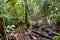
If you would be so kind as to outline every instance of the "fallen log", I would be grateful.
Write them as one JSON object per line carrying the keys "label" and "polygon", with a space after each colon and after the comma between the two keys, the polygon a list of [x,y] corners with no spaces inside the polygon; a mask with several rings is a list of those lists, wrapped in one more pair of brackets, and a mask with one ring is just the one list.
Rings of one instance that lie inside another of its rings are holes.
{"label": "fallen log", "polygon": [[50,36],[45,35],[40,32],[36,31],[32,31],[32,32],[41,36],[41,37],[45,37],[45,38],[53,40],[52,39],[52,37]]}

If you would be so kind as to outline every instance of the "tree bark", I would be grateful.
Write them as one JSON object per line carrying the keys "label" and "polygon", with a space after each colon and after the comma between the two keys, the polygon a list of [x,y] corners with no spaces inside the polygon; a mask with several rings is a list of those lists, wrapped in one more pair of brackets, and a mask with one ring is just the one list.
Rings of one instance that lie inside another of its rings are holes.
{"label": "tree bark", "polygon": [[26,27],[29,28],[30,26],[29,22],[28,21],[28,9],[27,0],[24,0],[25,4],[25,19]]}
{"label": "tree bark", "polygon": [[2,40],[7,40],[6,37],[4,25],[4,20],[2,19],[4,19],[2,15],[0,15],[0,32]]}

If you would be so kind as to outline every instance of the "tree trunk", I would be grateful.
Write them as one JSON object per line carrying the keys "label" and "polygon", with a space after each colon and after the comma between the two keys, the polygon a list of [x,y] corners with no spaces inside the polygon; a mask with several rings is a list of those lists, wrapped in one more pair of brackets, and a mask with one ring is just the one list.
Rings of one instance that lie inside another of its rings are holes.
{"label": "tree trunk", "polygon": [[29,28],[30,26],[29,22],[28,21],[28,9],[27,0],[23,0],[25,1],[25,19],[26,27]]}
{"label": "tree trunk", "polygon": [[0,15],[0,32],[2,40],[7,40],[6,37],[4,25],[3,17],[4,16]]}

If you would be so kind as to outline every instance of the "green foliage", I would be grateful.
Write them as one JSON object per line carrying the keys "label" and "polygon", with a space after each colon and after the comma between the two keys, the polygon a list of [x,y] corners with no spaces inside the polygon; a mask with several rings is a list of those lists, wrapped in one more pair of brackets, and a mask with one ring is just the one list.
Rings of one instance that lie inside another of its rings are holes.
{"label": "green foliage", "polygon": [[20,26],[19,30],[20,29],[22,31],[26,28],[24,26]]}
{"label": "green foliage", "polygon": [[54,35],[53,40],[60,40],[60,36],[55,36]]}
{"label": "green foliage", "polygon": [[49,16],[57,21],[59,21],[60,19],[60,14],[53,14],[51,15]]}
{"label": "green foliage", "polygon": [[[40,19],[43,17],[41,16],[46,16],[47,17],[48,16],[58,21],[60,21],[60,1],[58,0],[27,0],[27,7],[28,5],[27,10],[25,10],[25,4],[24,0],[0,0],[0,14],[1,14],[5,17],[4,21],[5,21],[6,26],[10,26],[8,27],[11,28],[13,27],[8,25],[16,24],[17,24],[21,21],[24,21],[25,19],[25,12],[27,12],[28,17],[31,18],[29,17],[33,14],[38,15],[36,16]],[[54,35],[53,40],[60,40],[60,36],[55,36]],[[25,26],[24,25],[20,25],[22,26],[18,25],[19,26],[21,27],[18,29],[23,30],[24,30]],[[46,28],[47,27],[50,25],[46,24]],[[6,29],[9,31],[11,30]],[[15,33],[14,36],[16,36]],[[25,1],[26,1],[26,0],[25,0]]]}
{"label": "green foliage", "polygon": [[24,15],[24,8],[22,4],[23,3],[17,3],[15,6],[17,13],[15,16],[17,17],[15,18],[17,18],[21,21],[23,21],[24,17],[23,19]]}

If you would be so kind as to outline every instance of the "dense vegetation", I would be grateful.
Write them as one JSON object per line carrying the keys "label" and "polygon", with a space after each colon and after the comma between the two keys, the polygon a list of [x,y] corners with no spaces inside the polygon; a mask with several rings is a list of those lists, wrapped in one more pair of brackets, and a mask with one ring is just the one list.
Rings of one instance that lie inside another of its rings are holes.
{"label": "dense vegetation", "polygon": [[60,40],[60,0],[0,0],[0,39],[3,40]]}

